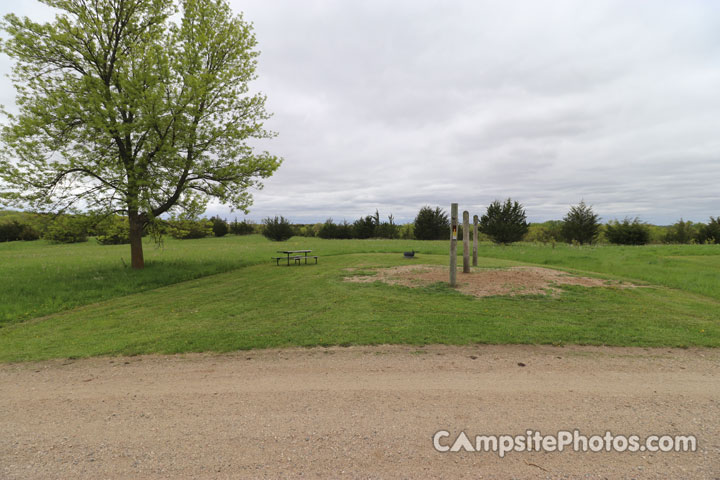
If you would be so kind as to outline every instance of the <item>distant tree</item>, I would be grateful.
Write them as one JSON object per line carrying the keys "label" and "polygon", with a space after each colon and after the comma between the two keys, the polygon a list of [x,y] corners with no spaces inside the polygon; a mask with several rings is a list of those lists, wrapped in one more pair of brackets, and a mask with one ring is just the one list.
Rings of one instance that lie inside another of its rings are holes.
{"label": "distant tree", "polygon": [[376,221],[376,217],[372,216],[367,216],[356,220],[353,224],[353,238],[365,239],[369,238],[374,237],[377,225]]}
{"label": "distant tree", "polygon": [[212,222],[206,219],[200,219],[185,215],[178,218],[174,218],[168,221],[166,229],[169,234],[174,238],[183,240],[204,238],[213,234],[212,226]]}
{"label": "distant tree", "polygon": [[551,243],[563,241],[562,231],[563,221],[557,220],[552,220],[540,223],[529,224],[528,231],[523,240],[530,242]]}
{"label": "distant tree", "polygon": [[269,217],[263,220],[264,227],[263,228],[263,235],[267,238],[274,241],[284,241],[290,239],[294,233],[292,226],[288,220],[281,216],[280,217],[271,218]]}
{"label": "distant tree", "polygon": [[433,210],[430,206],[424,206],[419,211],[414,221],[414,235],[417,240],[433,240],[448,239],[450,235],[450,222],[446,212],[438,207]]}
{"label": "distant tree", "polygon": [[15,220],[12,221],[0,223],[0,242],[4,242],[15,241],[19,240],[22,229],[22,224]]}
{"label": "distant tree", "polygon": [[692,221],[685,221],[681,218],[679,221],[669,227],[663,239],[664,243],[687,244],[694,240],[697,234],[696,229]]}
{"label": "distant tree", "polygon": [[297,230],[296,234],[299,236],[308,237],[313,237],[317,236],[315,229],[315,224],[307,224],[303,225],[296,225]]}
{"label": "distant tree", "polygon": [[393,215],[392,214],[388,216],[388,221],[379,224],[376,229],[376,236],[381,238],[385,238],[392,239],[398,238],[399,234],[399,227],[395,224]]}
{"label": "distant tree", "polygon": [[605,231],[605,236],[610,243],[625,245],[643,245],[648,243],[650,239],[650,231],[647,225],[643,223],[637,218],[631,220],[626,218],[621,222],[614,220],[607,223]]}
{"label": "distant tree", "polygon": [[266,152],[255,153],[252,140],[274,136],[263,125],[268,117],[263,94],[249,94],[248,83],[256,77],[256,43],[251,24],[234,14],[227,0],[182,0],[178,3],[170,0],[40,0],[59,11],[51,23],[39,23],[11,14],[4,17],[2,51],[17,61],[14,70],[19,114],[10,115],[1,133],[0,198],[12,205],[62,211],[75,207],[103,213],[119,213],[128,216],[132,268],[143,268],[142,232],[166,212],[201,211],[211,198],[245,211],[251,202],[249,189],[271,175],[280,165],[280,159]]}
{"label": "distant tree", "polygon": [[255,233],[255,226],[251,223],[246,220],[241,221],[243,222],[238,222],[236,217],[235,220],[229,225],[230,229],[230,233],[237,235],[247,235]]}
{"label": "distant tree", "polygon": [[331,218],[326,220],[320,228],[318,232],[318,237],[325,239],[333,239],[337,238],[338,234],[338,229],[336,225]]}
{"label": "distant tree", "polygon": [[16,220],[10,220],[12,221],[0,223],[0,242],[4,242],[22,240],[28,241],[31,240],[36,240],[40,238],[40,233],[31,225],[20,222]]}
{"label": "distant tree", "polygon": [[349,239],[353,238],[353,226],[343,219],[343,223],[337,225],[337,237],[335,238],[342,239]]}
{"label": "distant tree", "polygon": [[211,218],[212,223],[212,227],[215,237],[221,237],[226,235],[229,231],[229,227],[227,221],[226,221],[218,216],[214,216],[216,217]]}
{"label": "distant tree", "polygon": [[711,216],[708,224],[701,226],[697,234],[697,239],[698,243],[709,243],[720,244],[720,217],[715,218]]}
{"label": "distant tree", "polygon": [[507,244],[521,240],[528,231],[528,225],[524,208],[516,200],[514,203],[510,197],[503,204],[497,199],[489,205],[485,214],[481,217],[478,230],[487,235],[493,242]]}
{"label": "distant tree", "polygon": [[53,243],[79,243],[87,241],[87,219],[81,216],[67,215],[58,215],[49,226],[44,234],[45,239]]}
{"label": "distant tree", "polygon": [[414,223],[408,223],[402,225],[398,227],[398,232],[399,238],[406,239],[415,239],[414,230]]}
{"label": "distant tree", "polygon": [[96,240],[103,245],[114,245],[127,244],[130,242],[129,235],[129,225],[126,217],[113,215],[107,218],[106,218],[96,226]]}
{"label": "distant tree", "polygon": [[600,232],[600,227],[599,216],[593,212],[592,207],[587,205],[582,201],[578,205],[572,206],[564,218],[561,231],[564,240],[571,244],[574,240],[581,244],[591,244],[595,242]]}

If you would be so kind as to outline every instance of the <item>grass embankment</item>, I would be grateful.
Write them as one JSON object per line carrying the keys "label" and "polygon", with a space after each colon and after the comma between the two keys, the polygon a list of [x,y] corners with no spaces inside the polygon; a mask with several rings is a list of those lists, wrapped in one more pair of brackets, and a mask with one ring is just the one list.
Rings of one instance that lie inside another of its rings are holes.
{"label": "grass embankment", "polygon": [[[720,249],[715,246],[675,246],[579,248],[524,245],[505,247],[481,245],[481,266],[496,267],[530,263],[572,269],[588,274],[651,283],[659,288],[624,289],[565,287],[560,297],[493,297],[478,299],[460,294],[441,284],[419,289],[379,284],[344,283],[345,268],[360,265],[388,266],[406,262],[401,255],[382,254],[416,248],[421,263],[446,263],[447,242],[363,240],[336,241],[296,238],[282,244],[272,243],[259,236],[231,237],[186,241],[167,241],[163,250],[147,244],[147,269],[137,273],[123,266],[122,257],[127,264],[128,246],[109,247],[92,244],[50,245],[40,242],[0,244],[1,275],[0,282],[0,316],[5,322],[0,331],[0,361],[35,360],[56,357],[79,357],[104,354],[173,353],[191,351],[228,351],[237,349],[294,346],[396,343],[569,343],[652,346],[720,346]],[[322,256],[318,266],[276,267],[268,258],[284,248],[310,248]]]}

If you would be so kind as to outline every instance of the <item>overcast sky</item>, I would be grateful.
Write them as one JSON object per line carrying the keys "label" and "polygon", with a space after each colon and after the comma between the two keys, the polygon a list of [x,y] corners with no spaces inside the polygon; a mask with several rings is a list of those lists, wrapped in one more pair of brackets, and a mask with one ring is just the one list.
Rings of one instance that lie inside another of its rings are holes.
{"label": "overcast sky", "polygon": [[[391,213],[399,220],[411,220],[420,207],[427,204],[448,209],[451,202],[458,202],[461,209],[480,214],[491,200],[511,197],[524,204],[531,221],[562,218],[569,206],[584,199],[606,220],[631,216],[662,225],[683,218],[703,222],[720,211],[720,2],[706,1],[468,1],[394,1],[231,0],[234,9],[254,24],[261,52],[256,89],[268,94],[268,110],[275,114],[268,126],[280,135],[262,146],[286,160],[256,196],[249,218],[257,220],[269,215],[283,215],[296,222],[353,219],[379,210],[383,218]],[[11,10],[39,19],[47,15],[42,4],[26,1],[19,8],[2,1],[0,14]],[[8,78],[0,79],[0,103],[12,107],[14,94]],[[233,217],[228,208],[212,205],[209,212]],[[0,56],[0,73],[9,73],[10,60]]]}

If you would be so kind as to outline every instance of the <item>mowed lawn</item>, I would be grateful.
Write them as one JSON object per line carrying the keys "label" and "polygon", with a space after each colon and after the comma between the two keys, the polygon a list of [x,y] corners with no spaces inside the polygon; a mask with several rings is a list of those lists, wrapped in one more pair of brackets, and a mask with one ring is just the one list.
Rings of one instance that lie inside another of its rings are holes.
{"label": "mowed lawn", "polygon": [[[496,297],[477,298],[460,294],[442,283],[415,289],[378,283],[358,284],[344,281],[350,267],[381,267],[415,263],[447,264],[447,241],[429,242],[398,240],[326,240],[296,237],[287,242],[273,243],[259,236],[229,237],[166,242],[162,248],[146,244],[147,269],[138,273],[128,268],[128,246],[98,246],[94,241],[73,245],[50,245],[40,241],[0,244],[0,362],[97,355],[218,351],[271,347],[403,343],[411,344],[526,343],[631,345],[644,346],[720,346],[720,247],[714,246],[579,247],[520,244],[506,247],[483,244],[480,248],[480,267],[535,265],[558,268],[580,274],[647,284],[649,288],[621,289],[565,286],[560,296]],[[308,248],[321,256],[318,265],[278,267],[270,259],[277,250]],[[400,252],[411,249],[419,251],[417,260],[405,260]]]}

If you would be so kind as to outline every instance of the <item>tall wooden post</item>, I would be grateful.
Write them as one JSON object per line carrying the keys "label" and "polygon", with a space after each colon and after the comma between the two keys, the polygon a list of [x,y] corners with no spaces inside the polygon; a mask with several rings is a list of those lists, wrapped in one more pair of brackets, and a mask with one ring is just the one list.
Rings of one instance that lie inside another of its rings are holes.
{"label": "tall wooden post", "polygon": [[467,210],[463,212],[463,273],[470,273],[469,245],[470,232],[469,223],[469,213]]}
{"label": "tall wooden post", "polygon": [[473,254],[472,263],[473,267],[478,265],[478,224],[479,220],[477,215],[474,215],[473,220],[473,247],[472,256]]}
{"label": "tall wooden post", "polygon": [[457,262],[457,239],[458,217],[458,203],[451,203],[451,227],[450,250],[450,267],[449,278],[450,286],[452,287],[456,286]]}

